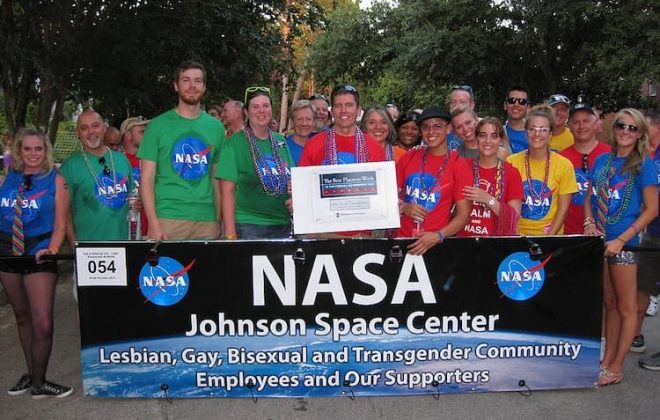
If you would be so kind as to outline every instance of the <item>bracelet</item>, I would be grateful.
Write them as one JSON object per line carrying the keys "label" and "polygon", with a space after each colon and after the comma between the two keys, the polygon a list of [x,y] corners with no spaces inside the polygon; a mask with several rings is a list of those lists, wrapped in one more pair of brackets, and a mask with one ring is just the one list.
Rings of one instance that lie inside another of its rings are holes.
{"label": "bracelet", "polygon": [[51,247],[47,248],[50,253],[53,254],[57,254],[59,250],[58,248],[54,247]]}
{"label": "bracelet", "polygon": [[445,239],[445,235],[440,231],[436,232],[438,233],[439,239],[439,243],[442,243]]}
{"label": "bracelet", "polygon": [[235,240],[237,239],[237,235],[235,234],[229,234],[225,235],[224,239],[229,240]]}
{"label": "bracelet", "polygon": [[586,217],[584,218],[583,227],[586,227],[590,225],[595,224],[595,220],[592,218],[590,217]]}
{"label": "bracelet", "polygon": [[616,237],[615,240],[618,240],[625,244],[627,242],[619,237]]}
{"label": "bracelet", "polygon": [[638,226],[634,221],[630,226],[633,230],[634,230],[635,234],[639,234],[640,230]]}

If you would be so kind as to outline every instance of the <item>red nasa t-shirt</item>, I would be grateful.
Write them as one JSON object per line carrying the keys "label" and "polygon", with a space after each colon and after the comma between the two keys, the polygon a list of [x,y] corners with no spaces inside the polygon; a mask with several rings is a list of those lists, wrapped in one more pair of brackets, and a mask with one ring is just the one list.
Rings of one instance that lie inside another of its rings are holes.
{"label": "red nasa t-shirt", "polygon": [[[456,235],[460,237],[481,236],[492,236],[495,229],[495,214],[488,206],[484,206],[480,203],[473,203],[468,221],[464,229]],[[502,198],[505,203],[513,199],[523,199],[523,191],[521,177],[519,171],[508,162],[504,162],[504,184]],[[491,196],[496,197],[497,186],[496,181],[497,167],[487,168],[479,167],[479,186],[490,194]]]}
{"label": "red nasa t-shirt", "polygon": [[[451,207],[455,202],[464,198],[462,190],[464,186],[471,185],[471,168],[468,161],[462,158],[454,151],[450,153],[448,160],[438,180],[438,173],[447,155],[437,156],[428,154],[423,168],[423,159],[425,148],[410,151],[400,158],[396,165],[399,196],[405,203],[411,203],[420,205],[426,208],[428,214],[425,220],[419,224],[419,229],[425,231],[438,231],[448,223],[451,217]],[[413,237],[417,228],[415,221],[407,215],[401,214],[401,226],[397,235],[404,237]]]}

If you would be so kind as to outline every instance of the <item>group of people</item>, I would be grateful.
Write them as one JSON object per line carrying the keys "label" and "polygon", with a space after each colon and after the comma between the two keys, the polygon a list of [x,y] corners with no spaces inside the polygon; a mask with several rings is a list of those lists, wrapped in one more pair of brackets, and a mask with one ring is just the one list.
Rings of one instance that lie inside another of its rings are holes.
{"label": "group of people", "polygon": [[[178,97],[177,106],[151,120],[140,117],[126,118],[119,130],[121,148],[104,144],[108,128],[101,115],[90,109],[78,116],[76,131],[83,147],[55,170],[50,143],[40,130],[23,129],[13,141],[13,163],[0,189],[0,232],[2,255],[16,257],[0,260],[0,278],[14,309],[28,371],[8,392],[13,396],[30,390],[33,398],[68,396],[72,389],[45,380],[52,339],[52,310],[56,265],[45,256],[57,253],[64,240],[123,240],[140,236],[156,240],[181,239],[265,239],[290,237],[292,211],[290,167],[388,161],[395,161],[401,226],[390,235],[414,238],[407,251],[419,256],[449,237],[578,234],[605,236],[605,325],[606,347],[599,385],[620,383],[622,362],[639,328],[637,309],[642,303],[636,292],[638,253],[625,248],[638,244],[638,234],[647,228],[651,239],[658,237],[658,114],[653,112],[646,117],[630,107],[616,113],[608,145],[596,139],[598,116],[588,103],[572,103],[565,95],[552,95],[547,102],[532,107],[525,88],[510,88],[502,104],[508,118],[504,124],[496,117],[477,117],[473,89],[465,84],[452,88],[448,109],[435,105],[402,113],[392,104],[370,107],[363,112],[358,90],[350,85],[335,86],[329,98],[319,94],[293,103],[289,116],[294,128],[288,138],[273,129],[273,104],[269,87],[247,87],[243,101],[232,100],[217,108],[201,109],[207,78],[203,65],[188,60],[177,68],[172,85]],[[319,237],[372,237],[372,231],[330,232]],[[650,260],[648,277],[657,274],[657,258]],[[136,233],[130,213],[142,213]]]}

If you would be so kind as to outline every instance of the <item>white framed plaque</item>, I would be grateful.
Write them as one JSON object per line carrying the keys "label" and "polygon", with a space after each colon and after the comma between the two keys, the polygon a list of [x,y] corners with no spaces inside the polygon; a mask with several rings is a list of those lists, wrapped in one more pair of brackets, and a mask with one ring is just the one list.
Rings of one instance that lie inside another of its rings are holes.
{"label": "white framed plaque", "polygon": [[291,168],[294,234],[298,234],[396,228],[400,227],[396,175],[394,161],[366,163],[301,167]]}

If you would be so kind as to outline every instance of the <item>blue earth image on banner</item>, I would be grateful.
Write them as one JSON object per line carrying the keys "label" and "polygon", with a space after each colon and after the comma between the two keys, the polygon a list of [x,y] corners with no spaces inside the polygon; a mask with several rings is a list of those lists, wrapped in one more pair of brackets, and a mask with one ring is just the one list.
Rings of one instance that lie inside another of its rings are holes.
{"label": "blue earth image on banner", "polygon": [[[594,339],[502,331],[476,334],[454,333],[441,335],[413,334],[402,328],[397,335],[357,337],[349,334],[336,343],[325,337],[315,336],[314,329],[308,328],[304,336],[228,337],[165,337],[138,341],[88,346],[82,350],[83,383],[85,395],[96,397],[155,398],[164,396],[160,386],[167,383],[169,395],[174,398],[195,397],[317,397],[340,396],[352,393],[356,396],[422,395],[521,390],[519,381],[524,380],[531,390],[593,387],[599,372],[600,341]],[[254,351],[301,353],[303,348],[307,358],[300,363],[277,363],[229,364],[227,352]],[[392,351],[412,352],[418,349],[444,349],[446,359],[389,361],[357,360],[358,351],[364,360],[365,351],[379,352]],[[112,352],[126,352],[132,347],[138,355],[147,350],[162,363],[109,363]],[[223,362],[208,366],[206,357],[200,362],[190,363],[192,354],[217,353]],[[314,360],[324,354],[348,354],[347,360]],[[306,385],[305,380],[331,382],[332,385]],[[264,385],[268,377],[276,386]],[[229,391],[225,385],[228,380],[232,381]],[[433,379],[438,381],[437,387],[433,385]]]}

